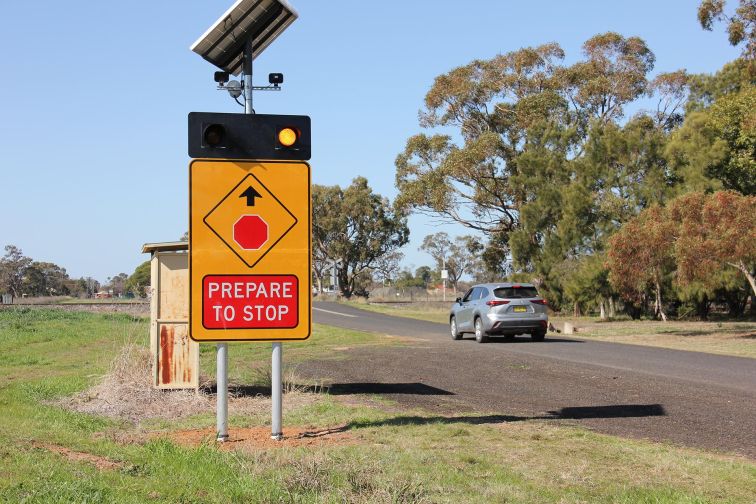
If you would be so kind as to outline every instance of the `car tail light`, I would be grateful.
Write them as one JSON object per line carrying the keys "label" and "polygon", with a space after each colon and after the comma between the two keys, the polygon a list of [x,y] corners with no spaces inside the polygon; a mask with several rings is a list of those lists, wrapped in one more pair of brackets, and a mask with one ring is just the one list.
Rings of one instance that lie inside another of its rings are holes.
{"label": "car tail light", "polygon": [[503,305],[510,303],[510,300],[491,300],[486,303],[488,306],[493,307]]}
{"label": "car tail light", "polygon": [[529,301],[534,304],[547,305],[548,305],[548,302],[544,299],[533,299]]}

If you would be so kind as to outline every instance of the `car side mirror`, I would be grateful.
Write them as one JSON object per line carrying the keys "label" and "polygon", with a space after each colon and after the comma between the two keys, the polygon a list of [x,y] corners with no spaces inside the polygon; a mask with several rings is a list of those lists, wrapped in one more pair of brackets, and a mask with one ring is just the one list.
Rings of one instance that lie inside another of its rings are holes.
{"label": "car side mirror", "polygon": [[462,300],[459,296],[458,298],[456,298],[455,302],[461,304]]}

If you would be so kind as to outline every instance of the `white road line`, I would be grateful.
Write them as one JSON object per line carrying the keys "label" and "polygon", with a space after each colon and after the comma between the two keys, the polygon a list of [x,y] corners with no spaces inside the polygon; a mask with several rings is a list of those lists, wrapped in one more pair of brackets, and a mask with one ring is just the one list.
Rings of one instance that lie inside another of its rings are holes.
{"label": "white road line", "polygon": [[357,318],[357,316],[355,315],[347,314],[328,310],[320,308],[314,307],[313,306],[313,310],[315,310],[331,314],[339,315],[341,316],[353,318]]}

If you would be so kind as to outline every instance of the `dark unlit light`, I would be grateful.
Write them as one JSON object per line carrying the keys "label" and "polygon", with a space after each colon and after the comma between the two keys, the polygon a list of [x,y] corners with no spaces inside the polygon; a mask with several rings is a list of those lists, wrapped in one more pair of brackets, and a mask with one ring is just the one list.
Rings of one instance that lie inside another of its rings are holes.
{"label": "dark unlit light", "polygon": [[206,146],[211,147],[216,147],[220,145],[224,142],[226,134],[224,126],[217,124],[211,124],[205,128],[203,136],[204,142]]}

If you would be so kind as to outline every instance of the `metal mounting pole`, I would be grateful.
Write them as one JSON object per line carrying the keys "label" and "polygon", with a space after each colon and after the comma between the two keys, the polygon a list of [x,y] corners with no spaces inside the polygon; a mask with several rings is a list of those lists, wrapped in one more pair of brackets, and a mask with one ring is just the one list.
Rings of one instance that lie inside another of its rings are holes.
{"label": "metal mounting pole", "polygon": [[[445,303],[446,299],[446,278],[443,278],[443,300]],[[442,275],[443,277],[445,271],[446,271],[445,261],[445,257],[442,257]]]}
{"label": "metal mounting pole", "polygon": [[217,364],[216,375],[216,411],[217,441],[223,442],[229,439],[228,428],[228,372],[227,368],[228,360],[228,347],[227,343],[218,343],[216,349]]}
{"label": "metal mounting pole", "polygon": [[243,61],[244,86],[245,106],[245,114],[254,114],[253,105],[253,85],[252,81],[253,67],[253,43],[251,38],[245,43],[245,47]]}
{"label": "metal mounting pole", "polygon": [[[272,399],[271,438],[277,440],[283,439],[282,428],[282,354],[283,350],[281,341],[272,343],[271,368],[271,397]],[[253,84],[252,80],[253,70],[253,47],[252,40],[250,39],[245,43],[244,59],[243,63],[245,102],[245,114],[254,114],[253,105]]]}
{"label": "metal mounting pole", "polygon": [[277,440],[283,439],[282,426],[282,353],[283,351],[281,342],[274,342],[272,345],[272,378],[271,383],[272,411],[271,434],[271,438]]}

